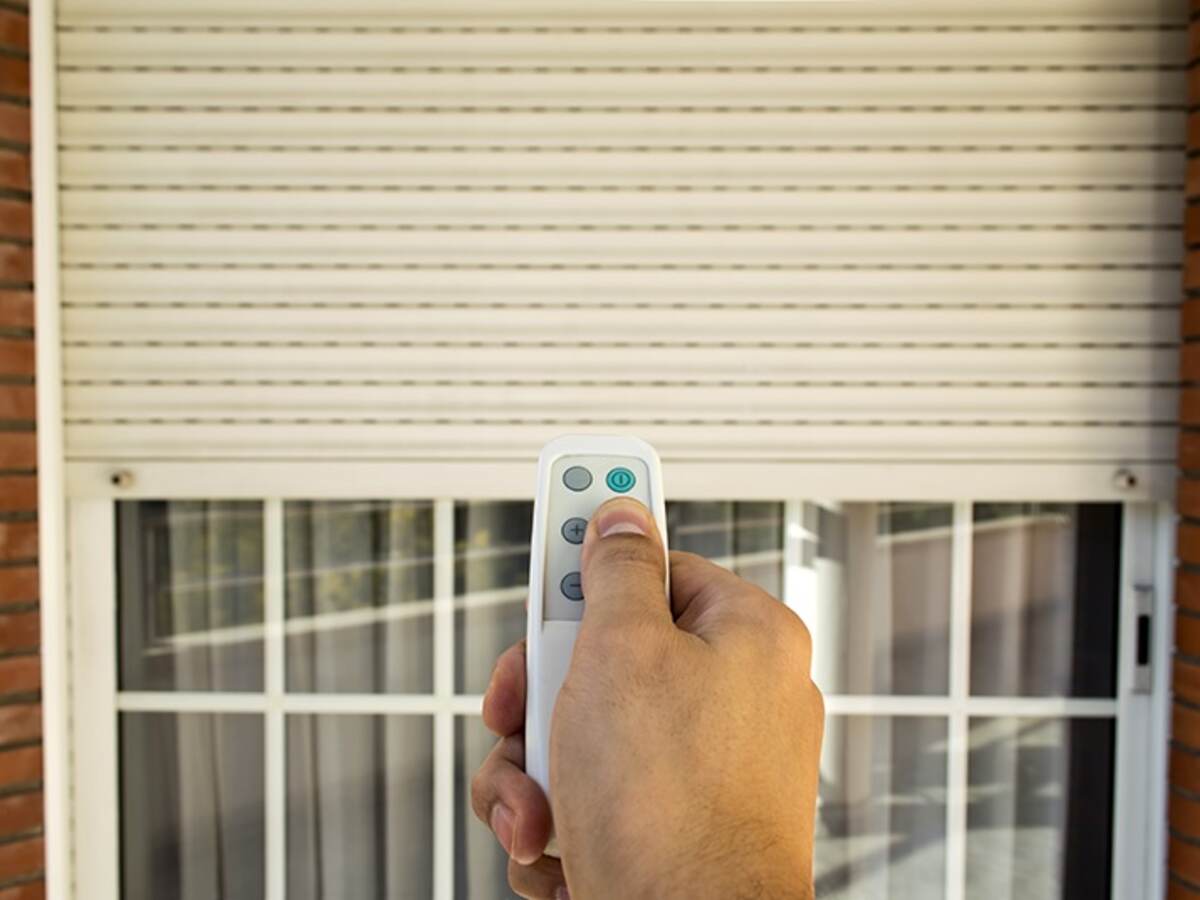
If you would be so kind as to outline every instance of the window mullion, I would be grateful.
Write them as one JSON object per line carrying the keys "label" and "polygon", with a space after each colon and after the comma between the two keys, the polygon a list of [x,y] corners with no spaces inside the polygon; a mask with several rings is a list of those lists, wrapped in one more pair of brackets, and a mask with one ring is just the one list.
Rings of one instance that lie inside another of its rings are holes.
{"label": "window mullion", "polygon": [[455,813],[454,780],[455,755],[454,738],[454,501],[440,498],[434,504],[434,690],[438,710],[434,717],[434,850],[434,900],[452,900],[454,893],[454,823]]}
{"label": "window mullion", "polygon": [[271,900],[283,900],[286,896],[286,768],[287,760],[283,703],[285,687],[284,630],[284,536],[283,503],[278,499],[269,499],[264,504],[264,591],[265,725],[266,863],[267,897]]}
{"label": "window mullion", "polygon": [[951,713],[948,726],[946,836],[946,900],[961,900],[965,896],[966,878],[966,863],[968,764],[968,705],[970,681],[972,534],[972,507],[970,502],[956,502],[953,509],[951,602],[950,619],[950,681]]}

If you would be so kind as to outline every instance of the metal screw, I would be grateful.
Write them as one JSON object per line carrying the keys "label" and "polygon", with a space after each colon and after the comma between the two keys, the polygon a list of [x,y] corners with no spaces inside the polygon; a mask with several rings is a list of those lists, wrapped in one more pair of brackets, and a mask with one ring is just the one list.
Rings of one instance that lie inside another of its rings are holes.
{"label": "metal screw", "polygon": [[1112,480],[1113,487],[1119,490],[1127,491],[1136,487],[1138,483],[1138,479],[1134,472],[1126,468],[1120,468],[1114,474]]}
{"label": "metal screw", "polygon": [[133,486],[134,480],[134,476],[132,472],[128,470],[118,470],[111,473],[110,478],[110,482],[115,488],[127,489]]}

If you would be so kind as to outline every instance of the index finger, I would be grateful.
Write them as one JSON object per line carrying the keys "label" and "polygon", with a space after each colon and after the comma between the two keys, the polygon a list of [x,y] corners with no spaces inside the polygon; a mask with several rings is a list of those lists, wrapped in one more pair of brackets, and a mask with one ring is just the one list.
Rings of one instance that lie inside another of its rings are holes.
{"label": "index finger", "polygon": [[507,737],[522,732],[525,724],[526,681],[526,641],[522,639],[504,652],[497,660],[482,704],[482,716],[485,726],[499,737]]}

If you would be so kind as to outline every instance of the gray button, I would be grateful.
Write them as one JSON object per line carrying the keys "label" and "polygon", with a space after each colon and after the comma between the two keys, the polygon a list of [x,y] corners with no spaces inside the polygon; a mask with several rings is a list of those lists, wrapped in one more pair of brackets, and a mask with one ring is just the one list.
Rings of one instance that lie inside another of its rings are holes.
{"label": "gray button", "polygon": [[561,533],[564,539],[570,543],[577,545],[582,543],[587,527],[587,520],[582,518],[575,517],[567,520],[563,525],[561,529]]}
{"label": "gray button", "polygon": [[560,589],[562,593],[567,599],[575,601],[580,601],[584,599],[581,580],[581,575],[578,571],[569,573],[560,581]]}
{"label": "gray button", "polygon": [[581,466],[572,466],[565,471],[563,475],[563,482],[570,490],[578,492],[586,490],[591,485],[593,478],[589,470]]}

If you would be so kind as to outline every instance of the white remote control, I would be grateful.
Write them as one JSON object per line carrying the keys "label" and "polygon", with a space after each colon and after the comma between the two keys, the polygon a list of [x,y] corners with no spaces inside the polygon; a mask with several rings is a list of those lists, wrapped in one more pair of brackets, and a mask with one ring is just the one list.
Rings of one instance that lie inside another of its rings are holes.
{"label": "white remote control", "polygon": [[557,696],[567,671],[586,602],[581,584],[580,557],[587,525],[597,507],[616,496],[633,497],[651,510],[666,550],[666,521],[660,462],[654,448],[637,438],[585,435],[573,435],[557,438],[544,447],[539,457],[537,490],[533,515],[527,633],[526,771],[549,796],[549,739],[551,718]]}

